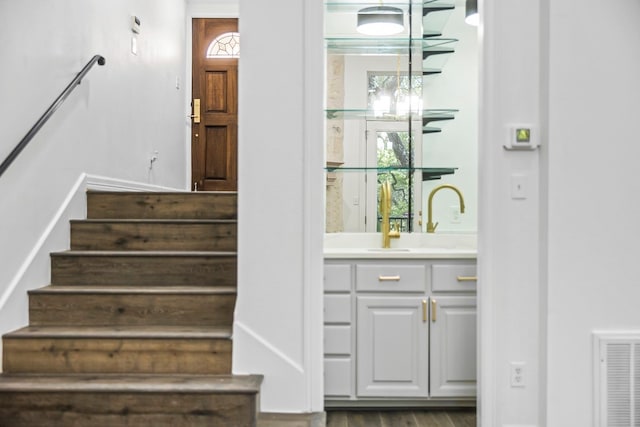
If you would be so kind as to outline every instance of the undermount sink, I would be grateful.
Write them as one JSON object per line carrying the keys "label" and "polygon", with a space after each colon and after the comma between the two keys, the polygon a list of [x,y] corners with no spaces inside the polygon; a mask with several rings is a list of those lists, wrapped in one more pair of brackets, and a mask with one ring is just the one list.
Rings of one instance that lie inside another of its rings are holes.
{"label": "undermount sink", "polygon": [[324,253],[326,258],[452,258],[475,258],[477,253],[477,239],[475,234],[445,234],[405,233],[398,239],[392,239],[391,248],[381,248],[382,238],[381,233],[326,233],[324,244]]}
{"label": "undermount sink", "polygon": [[408,252],[411,250],[408,248],[369,248],[366,250],[370,251],[375,252]]}

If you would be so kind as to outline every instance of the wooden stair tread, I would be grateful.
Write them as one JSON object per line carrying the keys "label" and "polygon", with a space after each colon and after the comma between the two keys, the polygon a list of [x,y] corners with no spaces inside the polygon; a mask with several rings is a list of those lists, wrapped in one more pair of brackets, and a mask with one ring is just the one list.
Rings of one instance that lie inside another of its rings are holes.
{"label": "wooden stair tread", "polygon": [[49,286],[29,291],[29,325],[3,336],[3,371],[0,375],[0,425],[65,427],[71,425],[127,425],[146,426],[171,425],[255,427],[259,408],[259,392],[263,377],[259,375],[232,375],[233,317],[237,293],[237,192],[145,192],[87,191],[87,219],[70,220],[70,250],[51,253],[51,280]]}
{"label": "wooden stair tread", "polygon": [[189,375],[133,374],[129,375],[115,374],[36,375],[26,374],[5,374],[0,377],[0,392],[50,392],[54,391],[69,392],[95,392],[112,393],[125,392],[154,393],[213,393],[236,394],[243,393],[258,394],[263,377],[259,375]]}
{"label": "wooden stair tread", "polygon": [[28,326],[6,334],[5,337],[10,338],[112,338],[120,339],[125,338],[151,339],[164,338],[199,339],[230,339],[232,335],[232,327],[218,326],[163,326]]}
{"label": "wooden stair tread", "polygon": [[54,252],[50,254],[53,257],[139,257],[150,258],[159,257],[237,257],[237,251],[150,251],[116,251],[94,250],[68,250],[70,251]]}
{"label": "wooden stair tread", "polygon": [[237,192],[198,192],[194,193],[188,192],[105,192],[93,191],[87,193],[87,218],[155,218],[174,219],[179,218],[190,219],[237,219]]}
{"label": "wooden stair tread", "polygon": [[201,224],[237,224],[237,219],[155,219],[151,218],[147,219],[121,219],[117,218],[113,219],[97,219],[74,219],[70,220],[70,223],[89,223],[100,224],[104,223],[127,224]]}
{"label": "wooden stair tread", "polygon": [[225,295],[238,293],[236,287],[228,286],[102,286],[92,285],[88,286],[74,285],[53,285],[28,291],[29,295],[42,294],[142,294],[187,295],[194,294],[201,295],[205,294],[210,295]]}
{"label": "wooden stair tread", "polygon": [[110,195],[114,195],[149,196],[147,195],[158,196],[189,195],[189,197],[203,197],[209,195],[237,195],[237,191],[199,191],[195,192],[187,191],[133,191],[119,191],[87,190],[87,194]]}

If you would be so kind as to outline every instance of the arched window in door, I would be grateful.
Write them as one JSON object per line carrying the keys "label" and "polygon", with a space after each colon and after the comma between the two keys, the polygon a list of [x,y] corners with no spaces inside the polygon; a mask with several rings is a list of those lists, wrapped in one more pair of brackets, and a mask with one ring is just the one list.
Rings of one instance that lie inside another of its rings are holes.
{"label": "arched window in door", "polygon": [[239,58],[240,48],[240,36],[238,32],[228,32],[220,35],[212,41],[207,50],[207,58]]}

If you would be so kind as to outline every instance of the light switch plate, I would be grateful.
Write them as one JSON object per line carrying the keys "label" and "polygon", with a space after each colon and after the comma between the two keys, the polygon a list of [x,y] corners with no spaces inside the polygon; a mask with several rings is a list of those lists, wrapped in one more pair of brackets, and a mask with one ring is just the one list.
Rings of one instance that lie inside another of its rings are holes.
{"label": "light switch plate", "polygon": [[525,174],[514,174],[510,176],[511,198],[514,199],[526,199],[528,195],[528,176]]}

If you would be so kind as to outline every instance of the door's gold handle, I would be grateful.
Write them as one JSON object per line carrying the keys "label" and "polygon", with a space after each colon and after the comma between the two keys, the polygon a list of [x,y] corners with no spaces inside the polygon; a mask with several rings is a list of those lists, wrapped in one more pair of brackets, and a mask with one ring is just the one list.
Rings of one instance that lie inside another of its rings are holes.
{"label": "door's gold handle", "polygon": [[193,114],[189,116],[192,118],[194,123],[200,123],[201,121],[200,109],[201,105],[200,99],[194,99],[193,102]]}
{"label": "door's gold handle", "polygon": [[473,281],[477,281],[477,276],[457,276],[457,281],[462,282]]}
{"label": "door's gold handle", "polygon": [[422,306],[423,322],[427,322],[427,301],[428,300],[424,299],[422,301]]}
{"label": "door's gold handle", "polygon": [[379,276],[378,280],[381,282],[388,281],[400,281],[401,277],[398,275],[394,276]]}
{"label": "door's gold handle", "polygon": [[432,322],[436,322],[437,318],[437,302],[436,300],[432,298],[431,301],[431,318]]}

